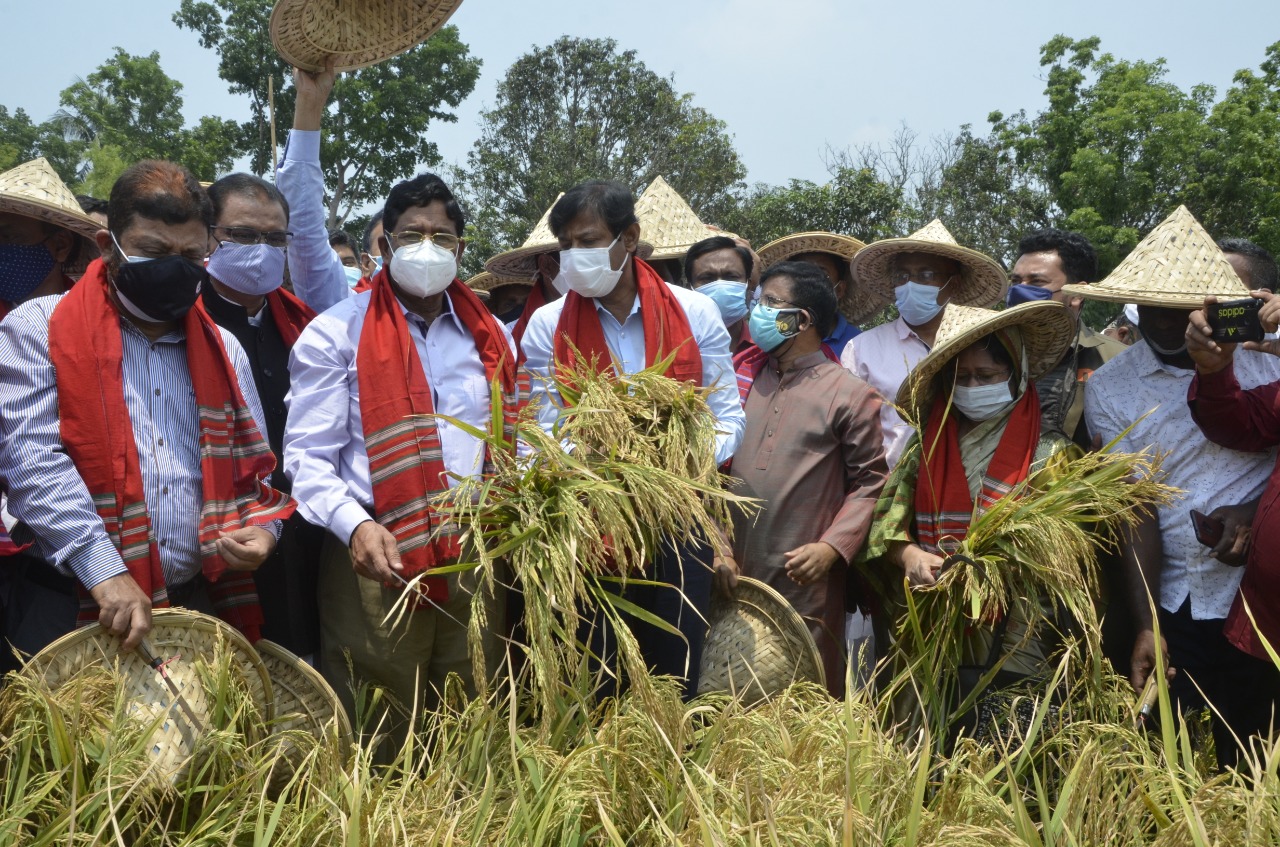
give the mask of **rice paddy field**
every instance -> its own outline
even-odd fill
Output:
[[[212,720],[189,757],[177,770],[159,768],[151,739],[164,714],[142,720],[108,668],[90,668],[55,689],[34,674],[12,674],[0,694],[0,845],[869,845],[1244,845],[1280,843],[1280,749],[1257,744],[1235,772],[1217,773],[1201,727],[1174,714],[1162,683],[1150,726],[1137,717],[1134,693],[1100,656],[1096,613],[1088,599],[1098,577],[1091,538],[1116,532],[1142,508],[1177,494],[1160,486],[1158,458],[1101,453],[1015,492],[1018,500],[988,514],[962,550],[967,559],[927,592],[905,592],[894,620],[894,644],[872,688],[853,686],[842,702],[803,682],[762,703],[745,703],[726,693],[683,702],[674,680],[651,677],[624,636],[614,665],[593,664],[575,637],[583,613],[620,616],[615,583],[639,576],[653,547],[664,535],[712,531],[737,503],[702,457],[713,426],[697,391],[646,375],[611,381],[581,372],[564,388],[578,404],[556,434],[522,426],[531,454],[489,436],[494,476],[459,488],[447,507],[467,532],[484,586],[499,591],[507,574],[526,591],[529,643],[515,646],[521,671],[476,667],[488,684],[474,701],[453,690],[440,713],[424,715],[391,764],[375,764],[371,743],[346,750],[333,736],[274,727],[229,669],[230,656],[220,649],[198,660]],[[962,730],[976,696],[960,694],[955,675],[957,644],[969,630],[1047,593],[1074,618],[1043,677],[1005,697],[978,729]],[[618,673],[629,683],[621,698],[595,698],[601,673]],[[365,691],[366,714],[375,714],[379,693]],[[1074,554],[1045,557],[1045,545]],[[365,722],[366,743],[378,726]]]

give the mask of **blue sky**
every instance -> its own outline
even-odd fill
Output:
[[[1176,0],[1159,5],[1131,0],[1072,0],[1058,3],[918,0],[907,4],[850,0],[652,0],[630,3],[572,0],[466,0],[451,20],[484,65],[478,88],[458,112],[458,124],[437,126],[431,133],[447,161],[462,163],[477,134],[477,117],[506,68],[533,45],[545,45],[561,35],[615,38],[659,74],[674,75],[677,89],[694,93],[697,103],[727,122],[752,181],[782,182],[792,177],[823,180],[826,148],[886,142],[903,121],[925,138],[971,123],[982,128],[990,110],[1039,109],[1044,100],[1037,50],[1052,35],[1101,36],[1103,49],[1123,58],[1168,59],[1170,79],[1184,88],[1202,81],[1224,89],[1238,68],[1258,66],[1267,45],[1280,39],[1280,3],[1275,0],[1222,0],[1214,5]],[[65,0],[37,3],[3,0],[7,46],[0,54],[0,104],[24,108],[38,121],[56,110],[58,93],[78,76],[88,75],[117,45],[134,54],[158,50],[165,71],[184,84],[185,110],[190,120],[205,114],[247,118],[247,102],[229,94],[216,72],[216,56],[170,22],[179,0]]]

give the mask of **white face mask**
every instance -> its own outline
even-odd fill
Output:
[[[625,257],[621,267],[615,270],[611,267],[610,251],[619,241],[621,234],[606,248],[576,248],[560,251],[560,274],[557,279],[563,278],[566,287],[584,297],[595,298],[606,296],[614,290],[626,265]],[[552,282],[560,289],[560,282]]]
[[[427,238],[417,244],[404,246],[394,251],[390,264],[390,271],[396,283],[408,294],[419,297],[428,297],[444,292],[457,276],[457,258],[455,254],[437,245]]]
[[[283,249],[265,244],[244,245],[233,242],[220,242],[219,246],[209,257],[207,268],[210,276],[237,292],[253,296],[263,296],[282,286],[286,255]]]
[[[974,386],[955,386],[952,401],[957,410],[971,421],[979,422],[991,419],[1012,404],[1013,398],[1008,381],[993,384]]]

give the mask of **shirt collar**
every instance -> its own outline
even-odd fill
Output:
[[[638,289],[634,301],[628,315],[628,319],[640,311],[640,301]],[[611,314],[602,304],[600,298],[592,298],[598,314]]]
[[[922,338],[917,334],[903,318],[899,316],[894,323],[899,340],[905,341],[913,338],[924,343]]]
[[[441,317],[448,316],[458,329],[463,332],[468,332],[462,324],[456,313],[452,306],[450,295],[446,292],[443,296]],[[422,325],[423,319],[415,314],[410,312],[401,300],[397,296],[396,301],[408,321]]]

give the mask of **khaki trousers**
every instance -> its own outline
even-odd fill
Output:
[[[476,576],[471,572],[448,575],[449,597],[439,608],[410,606],[398,624],[387,618],[402,593],[356,574],[347,546],[328,534],[322,551],[318,586],[321,639],[320,668],[358,728],[363,719],[365,733],[385,733],[378,759],[387,762],[399,749],[416,717],[438,710],[448,675],[457,674],[469,698],[477,694],[466,637]],[[502,643],[493,627],[502,625],[503,590],[486,602],[490,626],[483,639],[485,665],[491,674],[498,668]],[[376,709],[357,708],[357,696],[365,704],[373,702],[365,686],[383,687],[392,702],[383,701]],[[418,715],[410,715],[416,703]]]

